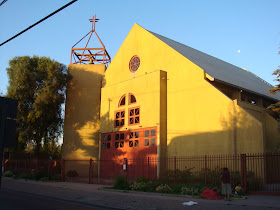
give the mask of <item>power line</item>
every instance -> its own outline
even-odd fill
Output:
[[[4,45],[5,44],[13,39],[27,31],[35,26],[40,23],[52,16],[58,12],[62,10],[78,0],[74,0],[70,2],[57,10],[44,18],[32,25],[27,28],[14,36],[11,38],[0,44],[0,46]]]
[[[0,7],[1,6],[9,0],[4,0],[0,3]]]

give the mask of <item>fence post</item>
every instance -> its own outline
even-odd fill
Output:
[[[245,190],[243,191],[247,192],[247,182],[246,177],[247,173],[246,168],[246,154],[241,154],[241,187]]]
[[[176,184],[176,156],[174,156],[174,184]]]
[[[36,173],[38,173],[38,159],[36,157],[35,161],[36,165]]]
[[[89,165],[89,184],[93,183],[92,182],[92,160],[93,162],[92,158],[90,158]]]
[[[207,185],[207,157],[205,154],[205,185]]]
[[[50,179],[50,161],[52,160],[48,159],[48,176]]]
[[[148,178],[150,178],[149,175],[149,166],[150,168],[149,164],[150,166],[149,161],[149,156],[148,159],[148,170],[147,168],[148,172]]]
[[[63,183],[65,180],[65,161],[66,160],[62,159],[61,172],[61,179]]]
[[[4,172],[6,172],[6,165],[8,161],[7,160],[6,158],[4,161]]]

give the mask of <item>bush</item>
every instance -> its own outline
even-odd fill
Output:
[[[34,176],[31,174],[23,173],[18,176],[19,179],[32,180],[34,179]]]
[[[191,183],[194,179],[194,174],[190,171],[194,168],[189,168],[191,169],[182,170],[182,171],[178,169],[177,168],[174,172],[174,170],[167,170],[163,176],[165,180],[173,182],[175,177],[175,172],[176,174],[176,178],[178,181],[179,179],[181,183]]]
[[[75,170],[71,170],[67,171],[67,172],[66,176],[69,177],[78,177],[79,176],[77,171]]]
[[[116,189],[125,190],[129,190],[129,183],[125,176],[124,175],[120,175],[116,177],[114,181],[114,185],[113,188]]]
[[[191,195],[192,193],[192,189],[187,187],[182,187],[181,190],[181,194],[186,195]]]
[[[202,188],[187,187],[182,187],[181,190],[181,194],[186,195],[198,196],[202,194],[203,190],[200,189]]]
[[[41,181],[47,181],[51,179],[48,177],[44,177],[39,180]]]
[[[148,178],[141,176],[136,178],[136,182],[141,183],[139,182],[148,183],[150,180]]]
[[[20,174],[19,173],[15,171],[14,173],[13,171],[13,176],[12,174],[11,178],[18,179]]]
[[[156,189],[160,184],[159,180],[152,180],[152,181],[142,176],[137,178],[136,179],[136,180],[132,182],[131,186],[130,184],[130,189],[136,191],[152,192],[156,192]]]
[[[11,171],[5,171],[3,174],[4,177],[13,177],[14,175],[15,174]]]
[[[131,190],[136,191],[146,191],[147,185],[146,187],[147,183],[141,182],[136,182],[138,181],[134,182],[131,182],[133,183],[129,186]]]
[[[153,181],[149,181],[146,185],[146,191],[149,192],[156,192],[156,188],[161,184],[159,180],[155,180]]]
[[[241,180],[241,175],[240,171],[232,171],[231,173],[230,171],[231,177],[231,182],[232,186],[236,186],[240,184]]]
[[[171,188],[166,184],[162,184],[156,188],[156,192],[163,193],[167,193],[171,192]]]
[[[40,171],[37,173],[36,173],[33,175],[34,179],[34,180],[38,181],[42,179],[43,178],[47,177],[48,179],[49,175],[47,173]]]
[[[185,187],[187,185],[185,184],[174,184],[170,185],[170,187],[172,191],[172,193],[176,194],[180,194],[181,192],[182,187]]]
[[[203,184],[190,184],[185,186],[184,185],[181,189],[181,192],[180,193],[184,195],[188,195],[197,196],[201,195],[203,191],[208,187]]]

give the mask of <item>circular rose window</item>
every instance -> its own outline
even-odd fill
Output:
[[[131,72],[136,72],[138,69],[140,65],[140,60],[139,56],[136,55],[132,57],[129,64],[129,68]]]

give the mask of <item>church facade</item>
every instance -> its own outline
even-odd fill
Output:
[[[194,49],[182,44],[147,30],[135,24],[124,41],[108,68],[103,64],[69,65],[69,71],[73,78],[67,89],[67,94],[65,114],[64,139],[62,150],[63,159],[81,159],[92,158],[96,160],[117,160],[151,158],[158,159],[162,157],[227,154],[257,153],[271,152],[280,141],[280,137],[278,123],[273,114],[268,111],[267,106],[279,100],[279,95],[270,95],[267,91],[273,87],[246,69],[242,69]],[[101,172],[107,168],[101,164],[99,167]]]

